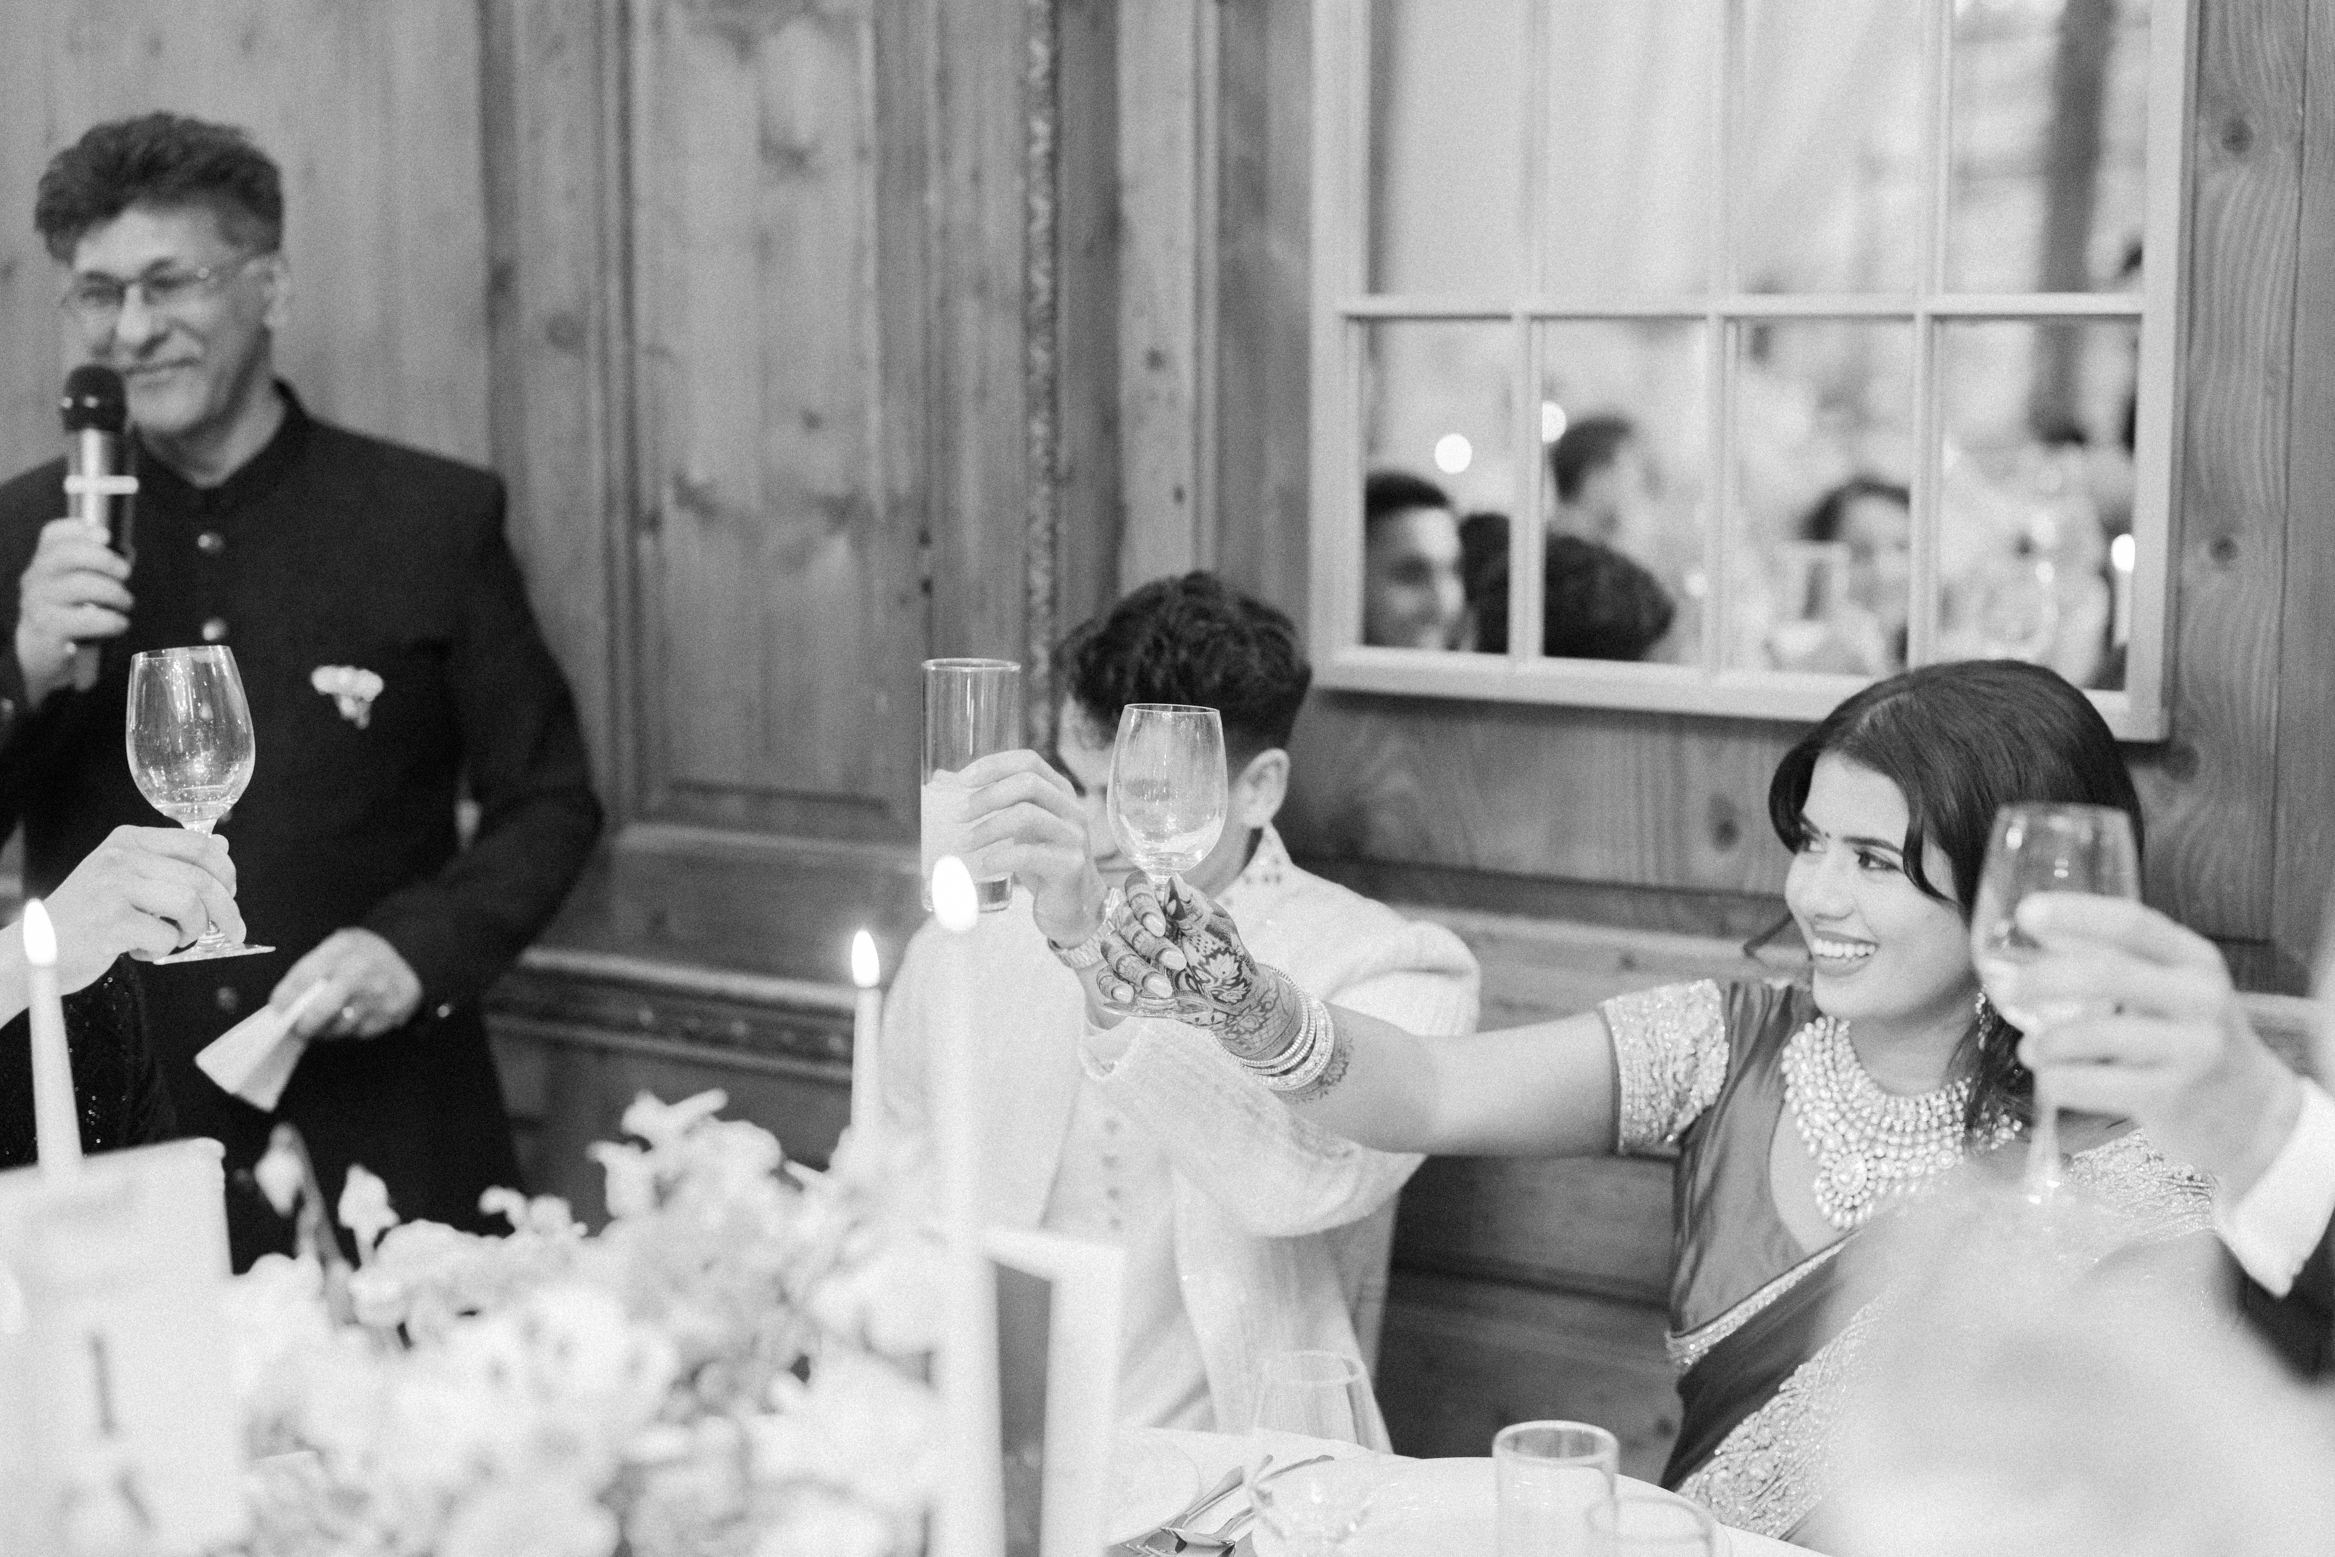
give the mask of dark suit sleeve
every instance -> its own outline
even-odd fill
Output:
[[[590,788],[587,759],[572,697],[537,628],[503,530],[503,502],[499,482],[464,562],[460,613],[448,672],[461,733],[468,787],[481,812],[472,844],[435,875],[390,894],[363,921],[392,944],[421,978],[426,1004],[471,1001],[507,969],[552,916],[583,866],[601,826],[602,811]]]
[[[2327,1374],[2335,1365],[2335,1224],[2331,1224],[2284,1297],[2276,1297],[2239,1271],[2239,1305],[2254,1329],[2302,1376],[2314,1378]]]

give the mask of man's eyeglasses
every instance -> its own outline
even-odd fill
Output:
[[[108,327],[118,319],[133,288],[140,293],[145,307],[150,313],[167,314],[182,311],[212,297],[263,254],[249,254],[238,259],[204,267],[163,269],[127,280],[95,271],[73,276],[59,298],[59,306],[88,329]]]

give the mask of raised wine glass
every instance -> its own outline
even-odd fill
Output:
[[[226,645],[203,645],[142,652],[133,657],[129,679],[125,731],[128,764],[139,791],[156,809],[188,829],[207,834],[229,814],[251,780],[255,761],[253,725],[234,656]],[[214,924],[189,947],[153,960],[172,963],[269,952],[272,947],[230,942]]]
[[[2129,816],[2114,807],[2067,804],[2013,804],[1998,812],[1983,867],[1971,924],[1973,960],[1982,985],[2004,1019],[2025,1033],[2085,1014],[2080,1002],[2025,1006],[2002,998],[2003,975],[2036,957],[2041,947],[2016,925],[2016,910],[2025,896],[2042,892],[2072,892],[2127,898],[2139,897],[2138,855]],[[2047,1200],[2059,1187],[2061,1176],[2057,1108],[2038,1078],[2025,1184],[2030,1199]]]
[[[1228,790],[1221,720],[1214,708],[1167,704],[1129,704],[1122,710],[1113,753],[1106,808],[1114,836],[1130,860],[1148,876],[1155,888],[1201,864],[1218,842],[1227,818]],[[1170,1008],[1173,1002],[1149,1002],[1139,998],[1138,1004]]]

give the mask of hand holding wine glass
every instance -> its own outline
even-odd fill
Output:
[[[128,687],[125,740],[130,771],[140,792],[158,810],[191,831],[206,834],[227,817],[249,783],[255,765],[255,741],[250,713],[233,653],[226,645],[202,645],[139,653],[133,658]],[[275,949],[232,941],[214,923],[187,949],[154,960],[166,963],[253,954]]]
[[[2136,900],[2139,894],[2138,854],[2129,816],[2119,809],[2103,806],[2023,804],[2004,807],[1996,819],[1980,880],[1971,925],[1973,960],[1982,985],[2005,1020],[2030,1036],[2056,1023],[2083,1017],[2090,1007],[2081,1002],[2020,1000],[2015,971],[2041,954],[2041,945],[2019,924],[2018,905],[2030,895],[2057,891]],[[2028,1194],[2041,1199],[2057,1189],[2061,1176],[2056,1103],[2045,1086],[2037,1084],[2027,1175]]]
[[[1219,842],[1228,814],[1228,786],[1221,721],[1215,708],[1167,704],[1128,704],[1122,712],[1113,753],[1106,810],[1112,831],[1122,850],[1141,869],[1164,904],[1169,879],[1200,866]],[[1167,1009],[1173,1002],[1138,1001],[1138,1009]]]

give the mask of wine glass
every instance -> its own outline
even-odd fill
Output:
[[[1129,704],[1123,709],[1114,746],[1106,807],[1113,835],[1130,860],[1147,875],[1155,889],[1204,861],[1221,837],[1228,810],[1228,787],[1220,716],[1214,708],[1167,704]],[[1174,1004],[1139,994],[1136,1002],[1140,1009],[1171,1010]]]
[[[125,734],[128,764],[139,791],[157,810],[192,831],[209,834],[241,797],[255,769],[255,743],[251,717],[233,653],[226,645],[203,645],[142,652],[133,657],[129,676]],[[269,952],[275,948],[229,941],[214,924],[189,947],[153,960],[172,963]]]
[[[1299,1463],[1319,1453],[1318,1445],[1271,1443],[1273,1435],[1293,1434],[1309,1440],[1329,1440],[1384,1452],[1388,1445],[1366,1371],[1356,1357],[1325,1350],[1299,1350],[1269,1354],[1261,1371],[1251,1425],[1261,1443],[1247,1470],[1248,1491],[1257,1516],[1255,1543],[1261,1557],[1333,1557],[1362,1525],[1385,1468],[1371,1456],[1333,1459],[1312,1466]]]
[[[2041,892],[2073,892],[2125,898],[2139,897],[2138,854],[2129,816],[2113,807],[2066,804],[2016,804],[2003,807],[1996,818],[1979,884],[1971,927],[1973,960],[1982,985],[2004,1019],[2025,1033],[2085,1014],[2082,1002],[2059,1002],[2030,1006],[2004,1000],[2004,975],[2035,958],[2041,947],[2016,925],[2016,909],[2026,896]],[[2034,1125],[2026,1170],[2026,1188],[2031,1199],[2047,1199],[2059,1187],[2061,1172],[2056,1106],[2038,1077],[2034,1100]]]

